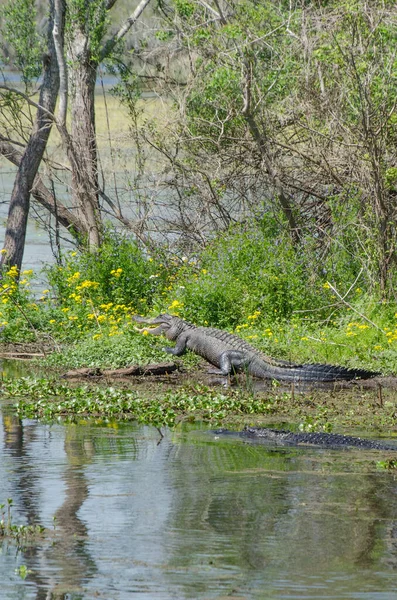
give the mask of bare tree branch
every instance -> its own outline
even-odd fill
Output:
[[[107,41],[102,50],[100,54],[100,61],[101,61],[108,56],[115,46],[128,32],[138,19],[144,10],[151,0],[142,0],[138,5],[134,11],[127,19],[116,34],[112,38]]]

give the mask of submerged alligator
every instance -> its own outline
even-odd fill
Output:
[[[254,439],[269,444],[290,446],[311,445],[333,449],[354,448],[358,448],[374,450],[397,451],[397,446],[367,439],[339,434],[322,432],[299,432],[295,433],[287,430],[280,430],[268,428],[247,427],[242,431],[238,432],[222,429],[213,432],[217,435],[233,435],[241,437]]]
[[[271,358],[267,356],[236,335],[214,328],[196,326],[177,317],[167,314],[162,314],[152,319],[137,316],[133,317],[136,322],[158,326],[154,328],[149,327],[138,330],[155,335],[164,335],[169,340],[177,342],[174,348],[169,347],[163,348],[167,353],[177,356],[181,355],[188,349],[205,359],[219,370],[213,371],[226,376],[241,371],[258,378],[285,381],[306,381],[327,382],[340,380],[369,379],[380,374],[370,371],[323,364],[294,364],[284,361]]]

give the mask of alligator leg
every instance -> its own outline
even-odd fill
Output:
[[[235,350],[230,350],[222,353],[219,360],[219,369],[211,369],[207,372],[210,374],[219,374],[227,377],[227,381],[224,385],[227,387],[229,387],[231,383],[231,376],[237,372],[243,370],[247,365],[246,358],[242,352]]]
[[[163,350],[164,351],[175,356],[180,356],[184,354],[187,348],[188,332],[184,333],[182,333],[178,338],[175,347],[164,347]]]
[[[222,353],[219,360],[220,371],[223,375],[228,376],[232,373],[243,370],[247,366],[247,362],[246,357],[243,352],[236,350],[229,350]]]

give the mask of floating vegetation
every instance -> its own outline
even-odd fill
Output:
[[[16,381],[3,383],[3,393],[10,397],[18,397],[16,408],[20,417],[44,419],[50,421],[60,418],[75,422],[88,418],[101,421],[118,420],[128,421],[132,420],[157,426],[172,426],[180,420],[197,420],[219,423],[231,415],[268,415],[274,413],[280,403],[284,405],[291,395],[282,393],[264,397],[254,396],[237,389],[221,391],[201,385],[188,386],[177,390],[166,390],[156,396],[148,391],[146,395],[139,391],[112,387],[103,387],[86,385],[73,387],[45,379],[21,378]]]

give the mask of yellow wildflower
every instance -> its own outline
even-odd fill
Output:
[[[256,310],[253,314],[248,316],[247,319],[250,320],[254,320],[258,318],[260,314],[260,311],[258,310]]]
[[[117,278],[120,277],[120,276],[123,271],[122,267],[117,269],[114,269],[110,271],[110,274]]]
[[[69,298],[74,300],[76,302],[80,302],[81,300],[81,295],[75,294],[77,293],[73,293],[69,295]]]
[[[82,289],[91,288],[95,288],[99,287],[99,283],[94,281],[84,280],[80,285],[76,286],[76,290],[79,291]]]
[[[174,310],[180,308],[184,306],[180,301],[176,300],[174,300],[168,308],[172,310]]]
[[[14,266],[12,266],[6,274],[11,277],[14,278],[16,278],[18,275],[18,268],[15,264]]]
[[[107,304],[102,304],[101,303],[100,308],[106,311],[108,311],[113,305],[113,303],[111,302]]]

